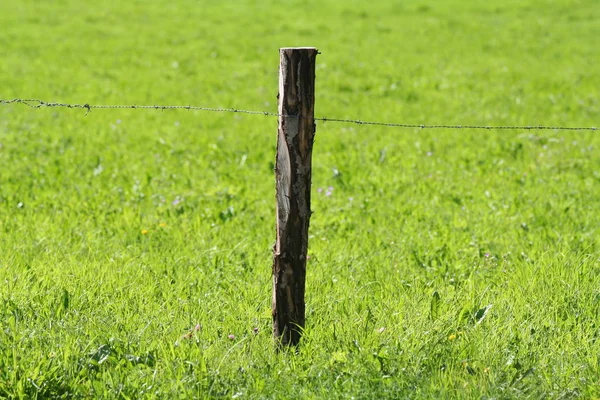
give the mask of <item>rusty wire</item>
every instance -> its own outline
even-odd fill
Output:
[[[13,103],[22,104],[34,108],[56,107],[85,109],[87,114],[93,109],[150,109],[161,110],[178,109],[202,111],[232,113],[239,113],[256,115],[273,116],[289,118],[301,118],[301,116],[280,114],[275,112],[247,110],[231,108],[225,108],[194,106],[190,105],[96,105],[87,103],[83,104],[73,104],[54,102],[48,102],[37,99],[21,99],[17,98],[10,100],[0,100],[0,104],[9,104]],[[586,127],[548,126],[544,125],[523,125],[519,126],[505,125],[480,125],[446,124],[418,124],[400,123],[365,121],[357,119],[349,119],[318,117],[313,117],[314,121],[355,124],[360,125],[379,126],[405,128],[430,129],[457,129],[500,130],[556,130],[579,131],[595,131],[599,129],[596,126]]]

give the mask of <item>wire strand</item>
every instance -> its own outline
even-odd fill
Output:
[[[302,116],[296,115],[289,115],[266,111],[260,111],[226,108],[207,107],[187,105],[113,105],[73,104],[54,102],[48,102],[37,99],[21,99],[18,98],[10,100],[0,100],[0,104],[9,104],[13,103],[22,104],[34,108],[56,107],[69,108],[78,108],[86,110],[86,115],[93,109],[153,109],[157,110],[180,109],[212,112],[239,113],[255,115],[274,116],[285,118],[302,118]],[[402,128],[433,129],[451,129],[506,130],[557,130],[580,131],[595,131],[599,129],[595,126],[589,127],[576,127],[556,126],[534,125],[510,126],[496,125],[473,125],[451,124],[416,124],[366,121],[355,119],[348,119],[317,117],[313,117],[313,121],[353,124]]]

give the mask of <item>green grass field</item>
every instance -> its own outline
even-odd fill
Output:
[[[335,123],[318,124],[313,159],[313,203],[307,271],[307,325],[298,354],[276,351],[271,333],[271,271],[275,226],[274,165],[277,117],[191,111],[120,110],[38,109],[0,104],[0,398],[275,398],[279,399],[332,398],[600,398],[600,133],[592,131],[452,130],[403,129]],[[27,98],[84,104],[175,104],[276,111],[279,47],[318,47],[316,116],[407,123],[600,126],[600,5],[596,0],[380,1],[190,1],[7,1],[0,1],[0,99]]]

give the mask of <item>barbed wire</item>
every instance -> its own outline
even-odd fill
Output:
[[[34,108],[56,107],[85,109],[87,114],[93,109],[151,109],[160,110],[179,109],[214,112],[239,113],[256,115],[273,116],[289,118],[299,118],[302,116],[281,114],[275,112],[247,110],[230,108],[221,108],[186,105],[113,105],[73,104],[54,102],[48,102],[37,99],[17,99],[8,100],[0,100],[0,104],[9,104],[13,103],[22,104]],[[594,126],[590,127],[578,127],[531,125],[514,126],[506,125],[472,125],[450,124],[416,124],[366,121],[355,119],[348,119],[317,117],[313,117],[314,121],[352,124],[404,128],[433,129],[475,129],[498,130],[556,130],[579,131],[596,131],[600,129]]]

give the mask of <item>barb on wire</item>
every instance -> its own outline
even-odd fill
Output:
[[[221,108],[186,105],[92,105],[87,103],[83,104],[72,104],[53,102],[47,102],[37,99],[17,99],[8,100],[0,100],[0,104],[18,103],[34,108],[54,107],[77,108],[85,109],[87,114],[93,109],[154,109],[158,110],[177,109],[217,112],[239,113],[269,116],[275,116],[287,118],[301,118],[301,116],[295,115],[289,115],[266,111],[245,110],[230,108]],[[346,119],[319,117],[314,117],[314,121],[341,123],[348,123],[360,125],[382,126],[389,127],[406,128],[429,129],[475,129],[498,130],[558,130],[581,131],[595,131],[600,129],[594,126],[590,127],[574,127],[534,125],[515,126],[471,125],[443,124],[415,124],[366,121],[355,119]]]

